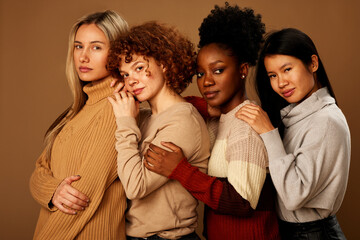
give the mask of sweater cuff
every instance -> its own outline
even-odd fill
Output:
[[[268,154],[269,160],[269,161],[280,158],[286,155],[286,152],[284,148],[282,140],[279,133],[278,129],[277,128],[273,130],[262,134],[260,136],[262,139],[264,143]]]
[[[169,176],[170,179],[178,180],[179,182],[183,182],[180,180],[185,180],[190,176],[193,171],[194,167],[196,170],[196,167],[190,166],[192,165],[188,162],[186,157],[184,157],[179,163]]]

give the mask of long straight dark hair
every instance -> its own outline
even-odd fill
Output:
[[[326,86],[330,94],[336,101],[335,95],[332,88],[321,60],[316,48],[313,42],[309,36],[299,30],[292,28],[287,28],[282,30],[270,33],[266,38],[265,42],[259,56],[258,65],[256,71],[256,90],[260,99],[262,108],[266,111],[274,127],[278,127],[282,137],[284,128],[282,121],[281,122],[280,110],[289,104],[289,103],[280,96],[272,89],[268,75],[264,63],[265,56],[276,55],[286,55],[294,57],[302,61],[305,66],[309,66],[312,62],[311,55],[316,55],[318,58],[318,68],[315,74],[315,80],[319,82],[322,88]]]

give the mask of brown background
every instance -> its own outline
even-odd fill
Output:
[[[74,21],[81,16],[91,12],[112,9],[120,13],[131,25],[141,23],[146,20],[159,20],[176,26],[194,42],[198,42],[198,27],[215,3],[223,4],[223,1],[207,0],[184,0],[180,1],[164,0],[139,1],[135,0],[71,0],[53,1],[39,0],[23,1],[0,0],[0,137],[1,162],[0,183],[0,239],[31,239],[39,212],[39,206],[31,197],[28,186],[29,178],[34,168],[34,164],[42,149],[43,135],[50,124],[71,102],[71,96],[64,75],[68,33]],[[352,157],[350,177],[346,195],[338,215],[342,228],[349,239],[360,239],[358,225],[360,193],[358,185],[360,181],[360,166],[358,160],[360,156],[360,125],[355,123],[359,118],[359,71],[360,67],[358,57],[360,53],[359,42],[360,5],[358,1],[325,0],[321,1],[305,0],[300,1],[278,0],[240,0],[229,2],[254,8],[257,13],[261,13],[268,30],[290,27],[296,27],[309,34],[316,44],[336,93],[340,107],[346,115],[352,135]],[[184,95],[198,94],[196,85],[192,84]]]

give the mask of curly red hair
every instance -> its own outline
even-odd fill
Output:
[[[108,58],[107,69],[112,72],[115,76],[119,77],[119,73],[118,68],[120,67],[121,57],[125,57],[125,62],[132,62],[132,54],[140,55],[145,57],[152,57],[159,65],[162,64],[165,69],[164,75],[165,73],[166,84],[177,93],[181,93],[192,82],[192,78],[195,73],[196,65],[195,59],[196,57],[193,44],[172,27],[152,21],[136,26],[132,27],[126,35],[119,37],[116,41],[112,42]]]

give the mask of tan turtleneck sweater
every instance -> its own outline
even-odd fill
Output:
[[[125,239],[125,221],[124,214],[126,207],[126,198],[123,187],[117,175],[117,153],[114,147],[115,141],[114,133],[116,129],[116,125],[112,108],[106,97],[112,95],[113,90],[109,87],[110,80],[87,84],[83,90],[89,96],[85,106],[71,121],[67,123],[57,137],[53,146],[51,159],[46,159],[43,153],[36,163],[36,167],[30,179],[30,189],[34,198],[42,207],[33,239],[55,240],[78,239],[94,240],[105,239]],[[55,208],[49,209],[48,205],[57,187],[63,179],[72,175],[80,175],[81,179],[71,185],[88,196],[90,200],[89,206],[75,215],[66,214]]]

